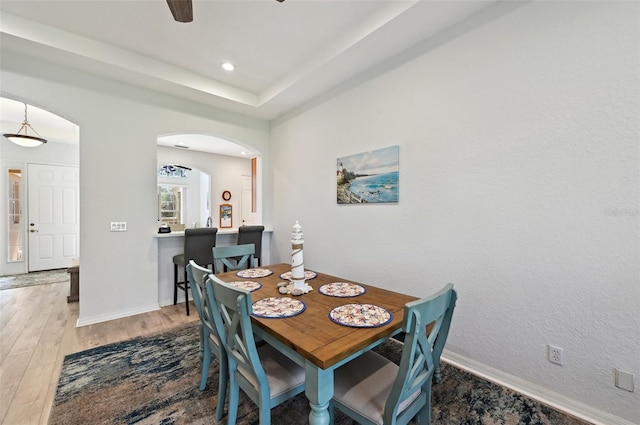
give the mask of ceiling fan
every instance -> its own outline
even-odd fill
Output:
[[[167,0],[168,5],[175,20],[179,22],[187,23],[193,21],[193,13],[192,0]],[[279,2],[283,2],[285,0],[276,0]]]

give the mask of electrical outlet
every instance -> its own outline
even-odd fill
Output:
[[[634,375],[629,372],[624,371],[619,369],[615,369],[615,383],[616,387],[623,389],[630,392],[634,392]]]
[[[563,349],[555,346],[549,345],[548,346],[548,358],[549,362],[560,365],[563,365]]]

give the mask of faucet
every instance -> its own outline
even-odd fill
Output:
[[[209,216],[207,219],[206,223],[206,227],[208,228],[212,226],[212,218]]]

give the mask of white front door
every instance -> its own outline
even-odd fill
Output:
[[[28,233],[29,237],[28,254],[29,261],[28,268],[30,272],[35,271],[71,267],[73,259],[79,256],[79,167],[28,164]]]

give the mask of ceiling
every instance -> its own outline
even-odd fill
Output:
[[[281,3],[275,0],[193,0],[193,23],[175,22],[165,0],[87,0],[79,1],[41,0],[1,0],[0,7],[2,17],[0,32],[2,49],[17,51],[114,79],[257,118],[271,120],[286,117],[328,92],[348,85],[375,67],[387,64],[409,48],[430,38],[492,4],[495,0],[448,1],[362,0],[286,0]],[[227,60],[237,66],[234,72],[224,71],[219,65]]]

